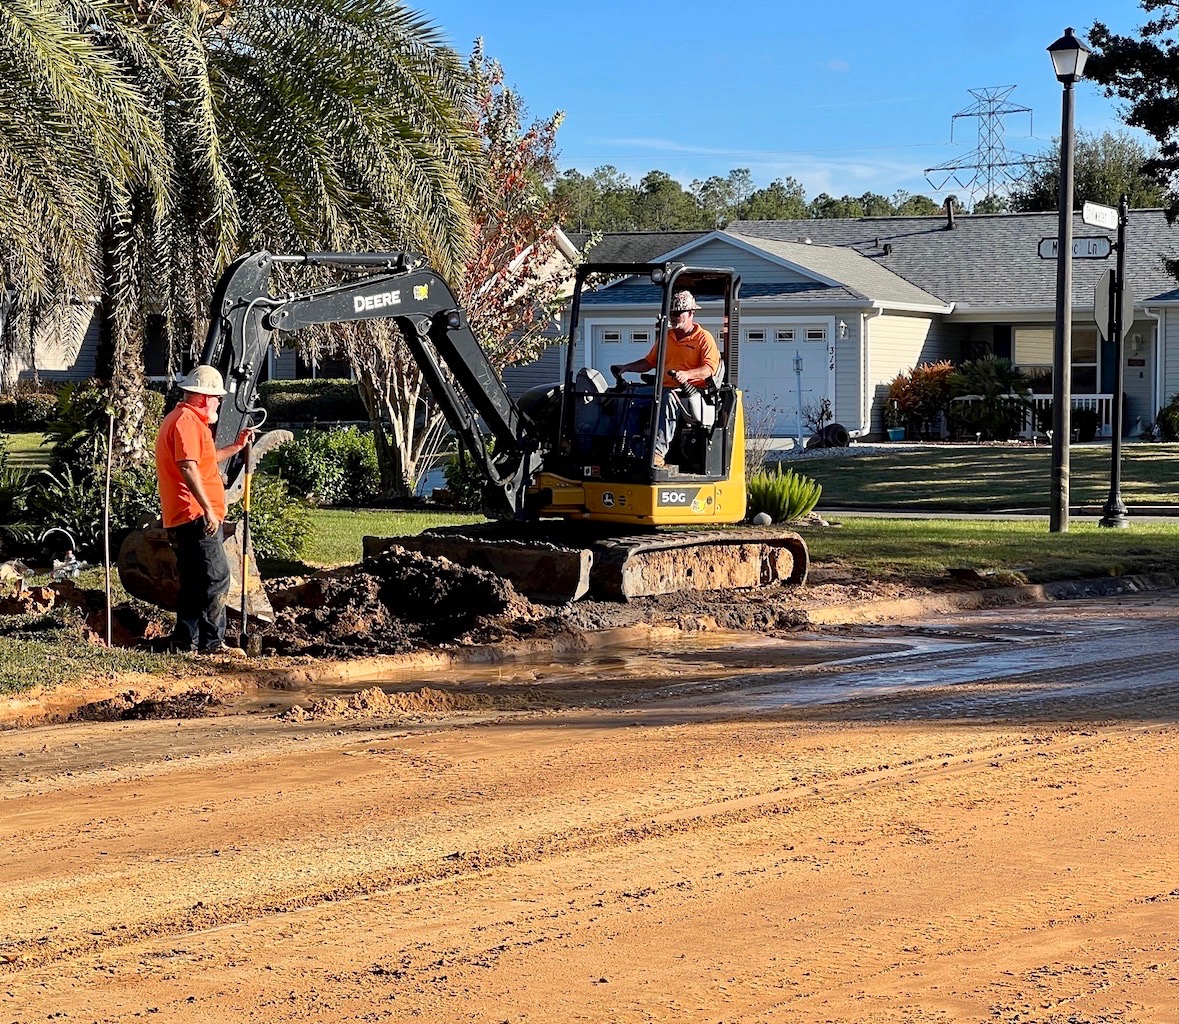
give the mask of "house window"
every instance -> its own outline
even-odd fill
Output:
[[[1054,329],[1047,327],[1018,327],[1014,330],[1013,363],[1028,377],[1031,390],[1038,394],[1050,394],[1052,390],[1052,377]],[[1098,349],[1096,327],[1074,327],[1072,333],[1072,358],[1071,389],[1074,394],[1096,394],[1098,386]]]
[[[763,343],[766,341],[767,331],[760,329],[751,329],[746,331],[745,336],[747,342],[756,343]]]
[[[775,333],[775,341],[779,343],[793,344],[796,340],[796,330],[793,328],[786,328],[784,329],[777,329]]]
[[[807,328],[805,337],[807,342],[826,342],[827,338],[827,333],[826,328]]]
[[[631,332],[631,341],[635,343],[650,343],[650,331],[646,330],[635,330]]]
[[[604,343],[618,343],[621,341],[622,333],[620,330],[604,330],[602,337]]]

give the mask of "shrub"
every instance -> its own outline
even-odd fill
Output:
[[[773,471],[762,471],[750,476],[748,483],[748,495],[747,514],[750,518],[764,511],[776,523],[793,521],[803,518],[815,508],[823,490],[819,483],[795,471],[791,468],[784,471],[780,462]]]
[[[1007,359],[988,355],[962,364],[951,376],[950,383],[955,397],[978,396],[972,401],[951,402],[947,423],[953,436],[970,438],[976,436],[984,440],[999,440],[1011,438],[1022,432],[1031,404],[1026,395],[1029,379]]]
[[[20,432],[43,430],[56,415],[58,407],[57,393],[31,391],[17,394],[14,401],[12,430]]]
[[[1179,440],[1179,393],[1172,396],[1167,406],[1162,407],[1157,413],[1155,427],[1162,440],[1169,442]]]
[[[362,505],[380,496],[380,479],[374,440],[371,433],[353,427],[325,429],[312,428],[295,440],[277,448],[271,458],[271,467],[282,476],[291,492],[317,505]]]
[[[260,403],[268,412],[271,422],[302,424],[348,421],[368,421],[368,416],[355,383],[349,380],[324,378],[312,380],[268,381],[259,386]]]
[[[306,504],[290,497],[285,483],[282,479],[259,473],[251,479],[250,531],[256,557],[293,560],[300,558],[305,550],[310,531],[310,518]]]
[[[950,378],[955,369],[949,360],[921,364],[906,372],[899,374],[890,383],[885,405],[886,410],[895,403],[898,413],[889,414],[896,421],[885,425],[906,426],[912,435],[933,436],[939,434],[941,421],[946,412],[951,397]]]
[[[458,508],[478,511],[482,509],[483,501],[484,479],[468,455],[457,452],[448,456],[443,465],[443,472],[447,490],[450,494],[453,505]],[[489,454],[494,451],[494,439],[488,437],[485,441]]]

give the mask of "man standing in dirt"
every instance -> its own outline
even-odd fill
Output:
[[[674,437],[680,411],[684,406],[681,388],[689,384],[700,385],[715,377],[720,365],[720,352],[713,335],[694,321],[694,312],[700,308],[691,291],[681,290],[674,295],[669,311],[670,327],[667,338],[662,397],[655,445],[654,466],[665,466],[666,454]],[[612,366],[611,371],[620,382],[624,372],[648,372],[658,365],[658,340],[645,357],[626,364]]]
[[[230,587],[230,571],[224,548],[222,525],[227,509],[224,485],[217,466],[244,448],[253,432],[244,429],[232,445],[216,450],[209,425],[215,423],[221,398],[227,393],[220,372],[203,364],[178,381],[184,397],[162,422],[156,446],[156,463],[163,521],[176,554],[179,585],[176,625],[169,645],[174,652],[216,653],[231,650],[225,645],[226,615],[225,597]]]

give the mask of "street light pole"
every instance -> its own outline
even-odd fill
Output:
[[[1072,272],[1074,147],[1074,84],[1082,79],[1084,64],[1091,50],[1076,37],[1070,26],[1062,37],[1048,47],[1057,77],[1063,86],[1057,260],[1056,316],[1053,351],[1053,424],[1051,469],[1050,532],[1067,532],[1069,524],[1069,457],[1071,425],[1071,358]]]

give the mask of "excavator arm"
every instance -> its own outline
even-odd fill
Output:
[[[286,256],[257,252],[238,258],[223,275],[213,295],[213,315],[200,361],[221,370],[228,390],[216,428],[215,441],[219,448],[230,444],[244,426],[253,425],[260,411],[255,408],[256,388],[269,349],[280,336],[311,326],[379,319],[394,320],[448,424],[471,453],[487,484],[488,510],[502,516],[523,514],[527,485],[541,463],[535,427],[512,400],[478,342],[449,286],[414,254],[404,252],[360,254],[320,253]],[[272,276],[279,265],[289,270],[329,268],[345,272],[342,281],[283,296],[271,295]],[[245,467],[230,463],[229,489]],[[485,443],[483,424],[496,441],[494,455]]]

